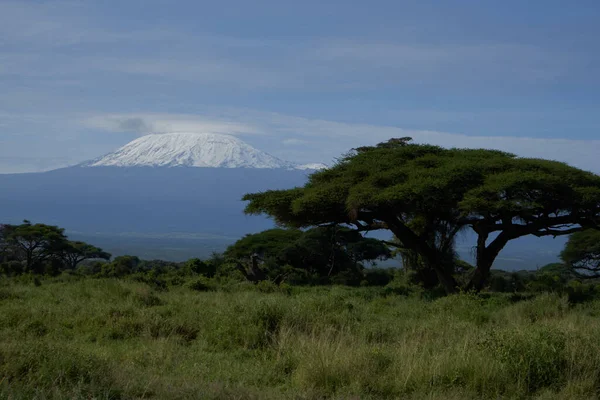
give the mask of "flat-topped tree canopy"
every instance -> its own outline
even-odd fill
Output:
[[[444,149],[437,146],[409,144],[403,141],[381,144],[376,147],[363,147],[339,160],[335,166],[312,174],[304,187],[283,191],[268,191],[263,193],[247,195],[243,198],[250,201],[246,210],[250,213],[267,213],[284,225],[309,226],[336,221],[351,223],[364,220],[360,217],[369,217],[386,213],[401,214],[408,218],[424,210],[434,211],[441,215],[456,207],[467,187],[481,183],[481,167],[483,163],[502,165],[508,160],[516,157],[512,154],[488,150],[476,150]]]
[[[513,225],[540,222],[543,226],[553,218],[558,224],[563,218],[568,225],[576,223],[587,224],[596,222],[600,196],[600,176],[581,170],[560,162],[539,159],[516,158],[508,162],[498,171],[491,170],[485,165],[481,166],[481,174],[486,176],[483,183],[470,188],[463,195],[463,199],[459,205],[463,212],[477,218],[485,217],[487,221],[500,221],[491,229],[502,230],[511,224],[504,224],[508,218],[514,219]]]
[[[521,158],[503,151],[480,149],[445,149],[437,146],[411,143],[409,138],[396,139],[374,146],[361,147],[342,157],[333,167],[312,174],[304,187],[287,190],[268,191],[244,196],[244,200],[249,201],[245,212],[252,214],[269,214],[280,226],[303,227],[330,224],[352,224],[359,230],[390,229],[404,247],[417,251],[447,282],[447,291],[455,284],[448,275],[452,273],[441,265],[441,253],[452,245],[455,235],[464,227],[472,227],[478,235],[478,266],[471,287],[479,289],[484,281],[495,258],[508,241],[524,235],[563,235],[597,223],[600,212],[600,176],[559,162],[539,159]],[[487,243],[491,233],[497,233],[497,238]]]
[[[68,264],[71,269],[74,269],[83,261],[91,259],[98,259],[109,260],[112,256],[108,253],[97,247],[81,241],[68,241],[61,249],[61,254],[64,261]]]

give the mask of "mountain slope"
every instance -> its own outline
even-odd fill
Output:
[[[244,204],[241,199],[245,193],[274,189],[283,189],[303,185],[307,179],[308,172],[296,170],[248,168],[163,168],[141,167],[131,168],[100,167],[96,168],[68,168],[44,173],[32,174],[0,175],[0,222],[16,223],[24,219],[59,225],[73,231],[84,233],[120,233],[124,232],[155,233],[181,232],[186,233],[201,233],[228,236],[237,236],[258,231],[272,226],[272,222],[263,217],[246,216],[243,212]]]
[[[323,164],[313,164],[301,166],[280,159],[253,147],[233,136],[220,134],[202,133],[164,133],[144,136],[127,144],[114,152],[81,165],[85,167],[105,167],[109,166],[124,167],[182,167],[239,168],[282,169],[321,169]]]

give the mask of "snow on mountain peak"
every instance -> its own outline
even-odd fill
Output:
[[[253,147],[233,136],[223,134],[203,133],[166,133],[164,134],[152,134],[141,137],[127,144],[114,152],[84,164],[85,167],[99,167],[106,166],[129,167],[139,166],[172,167],[182,166],[191,167],[233,168],[306,169],[321,169],[326,166],[319,164],[309,164],[300,166],[296,164],[282,160]]]
[[[309,164],[298,165],[294,168],[296,169],[303,170],[319,170],[328,168],[327,165],[320,163],[311,163]]]

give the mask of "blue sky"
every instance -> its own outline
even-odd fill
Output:
[[[352,147],[409,135],[422,142],[461,147],[496,147],[522,155],[558,159],[600,173],[600,43],[600,1],[492,1],[485,0],[421,1],[244,1],[88,0],[54,1],[0,0],[0,173],[44,170],[77,163],[107,153],[143,134],[170,131],[207,131],[236,134],[250,143],[277,156],[299,162],[329,162]]]

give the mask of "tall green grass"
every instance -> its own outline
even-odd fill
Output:
[[[565,298],[543,294],[529,300],[515,302],[508,296],[480,297],[460,294],[431,301],[396,295],[378,288],[263,288],[241,285],[220,289],[194,283],[158,292],[146,284],[114,279],[57,280],[34,283],[6,281],[0,285],[0,398],[15,399],[433,399],[499,399],[596,399],[600,385],[600,301],[573,306]]]

